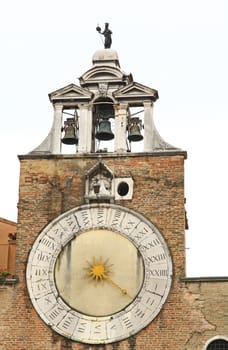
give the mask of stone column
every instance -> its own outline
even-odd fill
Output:
[[[127,137],[126,133],[127,121],[127,109],[128,105],[129,104],[125,103],[117,106],[114,106],[115,112],[115,131],[114,148],[114,152],[127,152]]]
[[[54,119],[52,128],[51,133],[51,143],[50,147],[51,153],[56,154],[62,153],[61,152],[61,135],[62,119],[62,115],[63,105],[61,104],[55,104],[54,107]]]
[[[81,153],[87,153],[92,151],[92,107],[87,104],[82,104],[78,106],[80,110],[79,123],[79,133],[78,152]]]
[[[150,102],[144,102],[144,152],[151,152],[153,149],[153,135],[154,131],[153,114],[153,103],[149,101]]]

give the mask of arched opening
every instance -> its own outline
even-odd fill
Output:
[[[109,98],[99,98],[94,102],[93,107],[93,137],[92,135],[93,150],[96,152],[108,152],[113,151],[114,144],[113,139],[114,141],[115,119],[115,114],[113,105],[113,101]]]

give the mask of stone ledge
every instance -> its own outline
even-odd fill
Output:
[[[179,280],[182,282],[214,282],[228,282],[228,276],[207,276],[205,277],[184,277]]]
[[[19,282],[19,278],[17,277],[13,278],[8,278],[7,280],[7,278],[3,280],[0,280],[0,286],[3,285],[14,285]]]

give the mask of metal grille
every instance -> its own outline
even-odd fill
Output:
[[[209,347],[208,345],[207,350],[228,350],[228,342],[226,340],[220,339],[218,340],[216,340],[209,344]]]

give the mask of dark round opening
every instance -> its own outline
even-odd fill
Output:
[[[129,191],[129,185],[125,182],[120,182],[118,186],[117,191],[120,196],[125,196]]]

